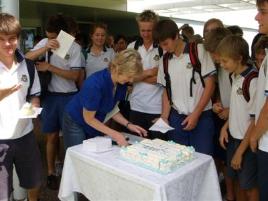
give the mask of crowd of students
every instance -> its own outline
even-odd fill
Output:
[[[62,133],[65,148],[81,144],[83,140],[97,136],[108,135],[121,146],[129,145],[121,132],[123,127],[133,134],[152,139],[159,138],[194,147],[197,152],[211,155],[215,160],[218,172],[224,174],[226,189],[225,200],[267,201],[268,176],[265,172],[268,168],[268,102],[266,97],[268,93],[266,48],[268,48],[268,0],[256,0],[258,12],[255,18],[259,24],[259,32],[252,46],[252,56],[249,55],[249,46],[243,37],[243,31],[237,26],[225,27],[223,21],[213,18],[204,23],[203,36],[195,35],[191,25],[185,25],[179,28],[172,19],[159,20],[153,11],[145,10],[136,18],[140,36],[127,46],[126,36],[119,35],[107,46],[107,25],[100,23],[94,24],[89,34],[90,42],[85,49],[79,38],[73,43],[64,59],[51,52],[60,45],[56,38],[61,29],[74,36],[78,36],[78,28],[74,20],[60,15],[50,17],[45,28],[46,38],[42,39],[25,55],[17,48],[21,29],[19,22],[11,14],[0,13],[0,200],[8,200],[13,189],[12,174],[14,165],[21,187],[28,189],[28,201],[38,201],[40,187],[42,183],[42,167],[40,154],[36,143],[31,119],[19,119],[17,113],[28,99],[35,107],[40,107],[40,96],[43,109],[41,116],[41,130],[46,136],[47,185],[50,189],[57,190],[59,186],[59,179],[55,172],[55,166],[59,153],[59,137]],[[165,134],[148,130],[159,117],[175,129]],[[122,126],[119,130],[111,124],[105,123],[105,116],[125,100],[128,93],[129,108],[119,106],[121,111],[113,113],[112,119]],[[40,84],[42,71],[50,74],[46,93]],[[30,72],[30,59],[35,61],[34,77]]]

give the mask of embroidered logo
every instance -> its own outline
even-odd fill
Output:
[[[242,88],[238,88],[237,90],[237,94],[240,95],[244,94],[243,93],[243,92]]]
[[[67,53],[64,59],[67,60],[71,59],[70,58],[70,55],[68,54]]]
[[[21,77],[21,81],[23,82],[27,82],[28,80],[27,75],[23,74]]]
[[[104,58],[104,62],[108,62],[109,61],[108,58]]]
[[[191,69],[193,67],[191,63],[189,62],[186,67],[187,69]]]
[[[160,58],[159,55],[155,55],[153,59],[156,61],[159,61]]]

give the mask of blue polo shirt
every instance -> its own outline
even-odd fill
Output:
[[[117,102],[124,99],[126,94],[127,86],[118,84],[116,88],[115,94],[113,94],[114,85],[112,81],[110,72],[107,68],[97,72],[93,74],[88,78],[85,81],[82,88],[79,93],[77,93],[67,105],[66,110],[67,112],[77,124],[81,125],[86,133],[87,137],[94,137],[102,134],[90,126],[84,121],[83,114],[83,108],[89,111],[97,111],[95,116],[99,121],[103,122],[105,118],[107,113],[108,113],[113,109]]]

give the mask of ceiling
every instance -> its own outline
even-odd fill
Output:
[[[189,14],[206,13],[210,12],[211,13],[219,12],[247,10],[256,8],[255,4],[256,4],[255,0],[153,0],[155,1],[147,0],[128,0],[128,11],[139,12],[145,9],[152,9],[160,15],[171,17],[179,17],[182,15]]]

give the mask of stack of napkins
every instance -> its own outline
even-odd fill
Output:
[[[91,138],[83,141],[83,150],[91,152],[103,152],[108,151],[112,149],[112,142],[111,138],[105,137],[94,137],[96,138]]]

